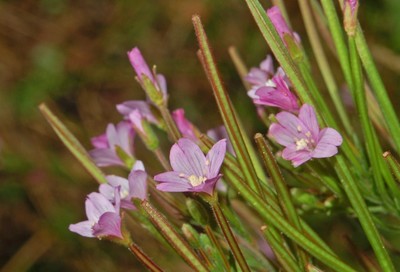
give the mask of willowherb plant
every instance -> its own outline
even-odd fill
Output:
[[[311,70],[311,65],[302,44],[302,38],[290,28],[283,1],[267,10],[256,0],[245,0],[272,53],[256,67],[247,70],[235,49],[231,48],[230,53],[248,92],[268,130],[267,139],[260,132],[254,137],[259,156],[249,138],[221,80],[206,34],[199,17],[193,15],[193,22],[199,45],[198,56],[212,87],[224,125],[204,135],[186,116],[183,108],[169,112],[166,78],[150,69],[139,49],[135,47],[127,54],[147,99],[143,101],[127,101],[117,105],[122,121],[116,125],[108,124],[105,134],[92,138],[93,149],[88,153],[43,103],[40,109],[61,139],[93,177],[100,183],[99,192],[89,193],[86,202],[87,221],[69,225],[70,230],[84,236],[110,240],[125,246],[151,271],[163,271],[134,241],[141,238],[131,235],[124,218],[131,216],[146,226],[154,228],[160,233],[156,238],[165,240],[194,271],[395,271],[397,241],[384,239],[378,230],[384,231],[390,237],[399,233],[400,212],[400,166],[395,158],[400,150],[400,125],[394,109],[372,59],[357,19],[358,1],[339,1],[343,12],[343,26],[332,1],[298,1],[317,65],[323,77],[324,86],[317,86]],[[350,236],[346,241],[354,256],[345,258],[334,251],[335,245],[320,238],[321,229],[312,227],[305,214],[319,211],[326,217],[333,213],[344,213],[348,219],[360,225],[360,234],[366,237],[375,256],[366,254]],[[339,95],[339,85],[329,65],[320,37],[332,39],[344,79],[358,113],[358,118],[351,117]],[[139,157],[147,155],[134,153],[134,143],[139,136],[149,151],[154,153],[163,169],[156,173],[147,173]],[[169,161],[161,148],[158,134],[153,131],[154,126],[166,132],[171,144]],[[117,166],[130,170],[127,178],[113,175],[104,175],[100,167]],[[186,222],[178,221],[162,214],[172,207]],[[318,16],[327,32],[319,36],[313,17]],[[391,152],[383,152],[381,142],[391,146]],[[378,103],[380,112],[372,116],[369,107],[377,108]],[[352,129],[357,121],[361,126],[361,132]],[[281,66],[274,69],[273,55]],[[366,85],[373,91],[373,95],[367,95]],[[385,133],[375,130],[383,124]],[[216,221],[210,219],[211,211]],[[203,209],[210,204],[211,210]]]

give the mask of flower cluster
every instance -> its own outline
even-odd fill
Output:
[[[290,91],[290,82],[282,68],[280,66],[275,73],[272,57],[269,54],[266,59],[262,61],[259,67],[255,67],[251,68],[245,79],[251,84],[251,88],[248,92],[248,96],[252,98],[254,103],[259,106],[268,106],[275,107],[284,110],[276,115],[277,123],[273,123],[269,129],[269,136],[285,147],[282,153],[283,158],[292,162],[293,166],[298,166],[313,158],[324,158],[334,156],[338,151],[337,146],[341,146],[342,138],[338,132],[331,128],[325,128],[320,130],[314,109],[311,105],[305,104],[300,107],[299,102],[295,94]],[[275,27],[282,40],[286,43],[287,37],[294,39],[300,45],[300,39],[298,35],[290,30],[285,21],[278,7],[272,7],[267,12],[268,15]]]
[[[87,220],[69,226],[69,230],[82,236],[89,237],[116,239],[124,239],[121,226],[122,226],[121,209],[133,210],[137,208],[132,204],[132,199],[137,198],[143,200],[147,199],[147,176],[141,161],[137,161],[127,179],[118,176],[110,175],[106,177],[108,183],[99,185],[99,192],[90,193],[87,197],[85,205]]]

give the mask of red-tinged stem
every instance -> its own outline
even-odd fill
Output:
[[[157,272],[163,272],[163,270],[150,259],[136,244],[132,242],[132,243],[129,244],[128,248],[133,255],[150,271]]]

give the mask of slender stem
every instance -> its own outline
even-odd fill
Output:
[[[219,109],[227,131],[243,174],[253,190],[262,195],[262,190],[260,185],[258,179],[243,138],[240,128],[237,116],[233,108],[232,103],[228,96],[217,69],[206,34],[199,17],[194,15],[192,19],[199,45],[201,49],[200,53],[203,65],[208,78],[212,86]]]
[[[347,166],[345,161],[341,154],[335,156],[337,162],[336,169],[348,198],[358,217],[362,227],[367,237],[370,242],[372,247],[383,270],[384,271],[395,271],[392,263],[379,234],[374,223],[372,218],[369,212],[366,204],[361,194],[357,184],[353,178],[350,171]]]
[[[251,84],[245,80],[245,78],[248,73],[248,69],[240,56],[235,46],[230,46],[228,50],[230,56],[239,75],[246,90],[250,90],[251,88]]]
[[[337,271],[343,272],[348,271],[356,271],[337,258],[332,252],[321,245],[322,241],[314,242],[319,239],[313,239],[317,236],[315,234],[311,234],[312,232],[310,228],[306,228],[306,223],[302,224],[303,229],[309,232],[310,238],[306,237],[290,224],[287,221],[284,217],[269,204],[261,199],[258,195],[245,184],[234,179],[231,179],[232,184],[236,190],[240,192],[241,194],[258,213],[266,223],[273,226],[283,232],[288,237],[326,265]]]
[[[169,171],[173,170],[172,169],[167,159],[164,154],[160,148],[158,148],[154,150],[154,152],[157,158],[165,170]]]
[[[157,272],[163,272],[163,270],[150,259],[135,243],[131,242],[128,247],[128,248],[132,254],[136,256],[139,261],[150,271]]]
[[[271,248],[275,254],[284,271],[293,272],[305,271],[303,270],[305,269],[301,269],[297,263],[294,257],[283,244],[278,241],[277,236],[280,236],[275,229],[271,227],[263,226],[262,225],[261,230],[264,236]]]
[[[339,20],[332,0],[320,0],[325,13],[330,31],[335,45],[341,67],[346,81],[351,92],[352,92],[353,88],[353,83],[348,51],[346,43],[344,37],[341,24]]]
[[[57,135],[64,144],[76,158],[95,180],[99,183],[108,183],[104,173],[100,169],[93,161],[87,152],[78,140],[47,106],[47,105],[43,103],[39,105],[39,109],[53,129]]]
[[[231,271],[231,267],[225,255],[219,242],[215,236],[211,228],[207,225],[206,224],[205,229],[206,233],[210,240],[214,245],[219,253],[219,254],[223,261],[226,271]]]
[[[366,143],[366,148],[369,159],[372,167],[372,171],[377,189],[380,195],[384,199],[388,197],[384,182],[380,173],[380,169],[378,160],[380,159],[378,156],[374,141],[374,132],[368,114],[368,109],[366,103],[365,91],[363,85],[362,73],[359,61],[355,43],[354,37],[349,37],[349,46],[354,88],[353,91],[355,99],[361,125],[365,139]]]
[[[167,107],[162,105],[163,106],[159,106],[158,108],[165,122],[167,129],[168,134],[171,139],[173,142],[177,142],[181,137],[181,134],[178,129]]]
[[[220,227],[222,232],[226,239],[231,249],[232,253],[234,256],[240,267],[243,272],[249,272],[251,271],[248,265],[240,248],[239,247],[235,237],[232,231],[226,218],[223,213],[222,209],[219,205],[216,197],[212,197],[211,199],[208,199],[209,204],[210,204],[215,216],[217,222]]]
[[[383,114],[385,116],[384,120],[385,120],[390,133],[393,139],[400,139],[400,123],[387,92],[374,61],[364,36],[363,31],[359,23],[358,24],[355,39],[358,52],[360,58],[373,90],[374,91],[379,104]],[[395,141],[394,143],[396,147],[398,152],[400,152],[400,141]],[[338,0],[341,7],[343,6],[343,1]],[[330,0],[326,2],[331,2]]]
[[[329,66],[327,58],[323,49],[321,41],[312,18],[312,13],[309,5],[309,1],[298,0],[303,19],[310,42],[313,49],[316,60],[319,67],[328,90],[337,111],[346,131],[349,136],[354,135],[352,127],[347,116],[342,102],[338,92],[338,88],[334,79],[332,71]]]
[[[182,237],[178,233],[174,228],[163,215],[156,210],[148,201],[144,200],[141,204],[141,206],[155,226],[169,243],[175,250],[195,271],[204,272],[208,271],[208,270],[203,263],[192,249]]]
[[[244,188],[238,185],[241,183],[244,184],[243,177],[238,170],[238,165],[234,157],[230,154],[226,154],[223,170],[225,176],[227,177],[226,179],[239,193]],[[320,247],[334,256],[333,252],[326,244],[314,231],[307,223],[300,219],[305,235]],[[278,206],[278,201],[274,191],[268,187],[264,186],[265,190],[264,191],[265,197],[265,201],[263,198],[261,206],[269,207],[269,208],[274,210],[276,213],[281,214],[282,212],[279,205]],[[201,135],[200,139],[204,145],[204,151],[208,151],[213,145],[205,135]]]
[[[278,165],[271,151],[262,134],[258,133],[254,137],[265,165],[274,184],[277,193],[277,197],[282,211],[285,216],[292,225],[298,229],[298,231],[303,232],[302,229],[298,214],[293,204],[291,196],[287,187],[284,179]],[[309,261],[308,257],[302,249],[296,246],[295,248],[302,263],[302,267],[306,267],[306,265]]]

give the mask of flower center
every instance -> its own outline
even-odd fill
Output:
[[[301,139],[296,141],[296,151],[305,149],[308,145],[308,140],[307,140],[303,138]]]
[[[296,150],[297,151],[305,149],[313,150],[311,149],[315,148],[315,142],[312,138],[312,135],[310,131],[307,131],[305,134],[306,137],[298,139],[299,138],[295,138]],[[301,126],[298,126],[297,129],[298,133],[301,133],[302,131],[302,130]]]
[[[129,191],[125,189],[121,190],[120,193],[121,199],[122,199],[126,198],[129,194]]]
[[[188,178],[189,183],[194,187],[198,186],[205,182],[205,181],[207,178],[203,176],[190,175]]]

